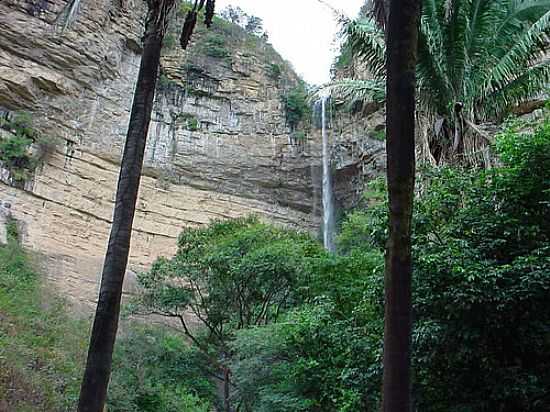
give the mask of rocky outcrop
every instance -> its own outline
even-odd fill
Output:
[[[0,182],[0,202],[10,204],[12,215],[19,223],[23,243],[42,256],[49,277],[61,292],[79,302],[90,302],[95,299],[97,282],[110,225],[119,161],[125,136],[140,57],[140,36],[144,3],[138,0],[93,0],[80,2],[74,19],[65,19],[74,3],[63,0],[3,0],[0,4],[0,107],[11,112],[24,110],[32,113],[34,126],[39,133],[59,137],[63,141],[38,169],[25,191]],[[298,80],[269,46],[258,39],[245,36],[238,28],[222,25],[217,34],[231,38],[226,45],[210,42],[209,33],[199,33],[187,55],[174,48],[165,50],[147,147],[145,174],[140,192],[130,259],[130,275],[148,266],[158,256],[174,253],[176,236],[184,226],[204,224],[213,219],[233,217],[254,213],[269,221],[316,231],[318,226],[318,151],[315,142],[297,145],[292,143],[280,96]],[[273,72],[273,63],[283,69],[280,75]]]
[[[385,138],[384,134],[385,126],[385,116],[383,110],[377,110],[367,115],[356,115],[341,109],[334,112],[332,120],[331,162],[333,166],[334,196],[337,207],[341,210],[346,210],[357,206],[360,202],[369,182],[384,174],[386,165]]]
[[[17,220],[23,244],[43,257],[44,269],[58,290],[75,301],[89,303],[94,300],[110,226],[116,182],[140,60],[144,2],[140,0],[3,0],[0,4],[0,119],[22,110],[30,113],[37,134],[53,136],[61,142],[24,183],[15,187],[7,169],[0,170],[0,204],[10,206],[10,214]],[[255,214],[271,222],[318,232],[321,197],[320,133],[309,132],[306,140],[297,140],[287,125],[283,101],[286,93],[300,81],[286,62],[265,41],[245,33],[241,28],[216,18],[212,31],[199,28],[187,53],[176,47],[177,30],[184,14],[176,12],[166,40],[145,157],[145,169],[140,192],[131,251],[127,290],[131,290],[135,273],[148,267],[158,256],[173,254],[180,229],[219,219]],[[333,118],[332,141],[336,201],[343,209],[357,204],[365,183],[383,167],[383,143],[371,138],[380,118],[361,123],[341,112]]]

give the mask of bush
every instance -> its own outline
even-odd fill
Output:
[[[208,378],[210,370],[203,356],[195,350],[191,349],[181,337],[168,333],[160,328],[135,325],[118,340],[114,356],[113,372],[109,390],[108,406],[110,411],[117,412],[165,412],[182,411],[207,412],[211,410],[211,403],[215,401],[215,387]]]
[[[295,88],[290,90],[283,98],[285,109],[287,123],[292,130],[296,129],[302,120],[311,114],[311,110],[307,100],[307,92],[304,85],[300,85]]]
[[[550,152],[550,124],[546,122],[533,133],[509,131],[498,137],[496,147],[502,166],[487,171],[446,168],[424,170],[422,178],[423,190],[416,200],[413,224],[413,252],[414,264],[413,301],[415,322],[413,336],[413,392],[416,409],[423,412],[496,411],[547,411],[550,407],[547,390],[550,380],[550,308],[546,302],[550,293]],[[324,256],[311,262],[307,280],[300,287],[302,297],[278,322],[238,331],[231,345],[233,353],[232,369],[238,397],[245,411],[346,411],[379,410],[384,306],[382,254],[387,236],[387,207],[384,184],[377,181],[368,193],[368,210],[353,212],[344,224],[339,244],[344,256]]]
[[[27,180],[31,177],[36,164],[30,152],[30,147],[33,141],[29,138],[18,134],[0,140],[0,161],[3,167],[9,170],[11,178],[16,182],[23,182]]]
[[[183,121],[185,126],[185,129],[189,131],[196,131],[200,129],[200,123],[196,116],[192,114],[188,113],[183,113],[179,115],[179,119]]]
[[[209,33],[206,37],[201,43],[206,55],[211,57],[218,58],[224,58],[229,56],[230,54],[226,47],[226,43],[225,39],[222,35],[215,33]]]
[[[460,411],[543,411],[550,408],[547,388],[550,382],[550,344],[547,326],[550,322],[550,310],[546,302],[550,292],[550,167],[550,128],[547,120],[533,133],[519,133],[511,129],[498,137],[496,147],[502,163],[500,167],[485,171],[455,169],[449,167],[424,171],[424,192],[416,201],[413,222],[413,244],[414,270],[413,299],[415,322],[413,337],[414,393],[418,409],[427,412]],[[382,203],[364,212],[355,212],[344,225],[345,241],[341,245],[346,250],[384,249],[387,223],[387,205]]]
[[[276,63],[270,63],[268,67],[269,67],[268,73],[271,78],[277,82],[280,78],[282,74],[282,69],[280,65]]]
[[[379,389],[381,382],[382,333],[383,329],[380,294],[383,284],[380,268],[381,254],[341,257],[334,256],[320,261],[312,270],[313,276],[306,285],[311,298],[308,302],[289,312],[282,321],[268,326],[240,331],[232,345],[235,354],[232,370],[239,398],[245,406],[245,411],[341,411],[376,410],[379,403]]]
[[[87,325],[80,321],[70,319],[66,314],[65,303],[57,297],[48,295],[40,288],[40,281],[31,264],[28,256],[17,243],[16,225],[12,222],[8,231],[9,239],[8,247],[0,247],[0,331],[0,398],[10,411],[25,410],[38,410],[48,412],[74,410],[80,386],[80,381],[87,342]]]
[[[10,119],[3,118],[0,128],[10,132],[7,138],[0,139],[0,161],[5,169],[9,170],[11,178],[17,186],[23,183],[31,178],[37,166],[43,163],[55,150],[57,146],[61,143],[61,139],[51,137],[38,134],[32,127],[32,118],[29,113],[17,113]],[[31,146],[35,149],[33,153]]]
[[[66,304],[59,297],[47,293],[31,264],[29,257],[17,243],[17,225],[11,220],[8,230],[9,244],[0,249],[0,403],[10,411],[37,411],[46,412],[75,411],[77,403],[88,341],[89,322],[70,318]],[[167,412],[180,411],[209,412],[215,399],[215,389],[209,378],[210,371],[201,354],[191,349],[181,337],[173,335],[158,327],[147,327],[128,321],[121,325],[121,332],[115,347],[112,378],[109,389],[109,410],[123,412]]]

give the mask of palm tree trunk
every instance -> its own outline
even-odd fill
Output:
[[[385,290],[384,372],[383,377],[383,412],[409,412],[411,408],[410,355],[411,329],[412,324],[411,295],[412,266],[411,251],[411,227],[415,174],[415,73],[420,5],[420,0],[391,0],[389,18],[387,26],[387,141],[387,175],[389,199],[389,237],[386,249]]]
[[[157,11],[150,6],[145,31],[143,53],[134,98],[118,183],[113,221],[103,270],[99,297],[93,326],[84,378],[82,383],[78,408],[78,412],[101,412],[104,407],[111,370],[113,349],[117,332],[124,274],[127,266],[132,228],[144,156],[146,141],[152,110],[164,31],[165,11],[161,6]]]

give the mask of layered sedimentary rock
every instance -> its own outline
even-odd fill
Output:
[[[111,219],[118,170],[140,58],[140,35],[144,10],[142,1],[83,0],[75,9],[71,0],[4,0],[0,5],[0,105],[4,112],[26,111],[31,113],[36,132],[61,138],[62,142],[39,168],[23,190],[0,182],[0,202],[9,206],[13,217],[18,222],[24,244],[43,256],[46,271],[59,290],[78,301],[89,302],[94,300]],[[187,55],[176,48],[165,50],[146,153],[146,166],[139,199],[130,260],[130,271],[137,271],[147,267],[157,256],[173,254],[177,235],[184,226],[204,224],[213,219],[235,217],[253,213],[273,222],[315,231],[318,225],[315,177],[319,162],[316,144],[296,146],[290,137],[281,96],[299,80],[263,41],[244,37],[238,28],[230,28],[238,38],[226,44],[228,55],[221,56],[199,47],[200,38],[209,34],[200,32]],[[283,73],[275,76],[272,72],[274,63],[283,68]]]
[[[91,303],[95,298],[110,225],[117,177],[139,65],[145,3],[140,0],[2,0],[0,7],[0,117],[8,118],[20,110],[30,113],[36,133],[56,137],[60,142],[24,184],[15,186],[5,168],[0,175],[0,202],[17,222],[24,245],[41,255],[45,271],[60,291],[77,302]],[[300,82],[288,64],[265,41],[245,33],[241,28],[217,19],[211,32],[199,27],[187,52],[180,51],[176,41],[183,14],[175,12],[166,40],[145,157],[145,166],[133,235],[128,280],[137,271],[147,268],[158,256],[173,254],[178,234],[185,226],[199,225],[217,219],[256,214],[268,221],[317,233],[319,229],[321,151],[320,136],[314,131],[298,143],[287,124],[284,103],[285,95]],[[381,168],[381,143],[369,138],[365,125],[353,126],[351,118],[339,117],[334,120],[332,140],[336,198],[340,207],[349,207],[359,200],[364,182]],[[2,138],[9,138],[4,129]]]

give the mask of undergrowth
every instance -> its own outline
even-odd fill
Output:
[[[49,292],[33,267],[32,257],[19,246],[16,222],[8,222],[8,245],[0,248],[0,411],[19,412],[66,412],[75,412],[88,342],[89,319],[73,319],[65,301]],[[180,336],[174,336],[161,328],[125,319],[115,350],[108,405],[108,412],[173,412],[177,411],[208,412],[215,399],[215,392],[202,359],[187,344]]]

